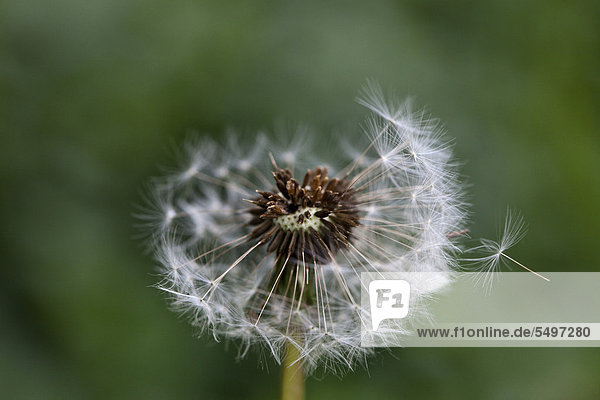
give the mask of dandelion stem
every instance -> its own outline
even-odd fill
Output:
[[[284,359],[282,364],[281,379],[281,400],[300,400],[304,399],[304,374],[301,361],[299,361],[300,353],[296,346],[289,341],[286,344]]]

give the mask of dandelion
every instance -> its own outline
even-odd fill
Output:
[[[187,314],[194,325],[213,334],[216,339],[235,339],[242,357],[254,345],[266,349],[276,361],[286,365],[287,383],[318,367],[335,370],[354,367],[373,350],[361,346],[361,328],[368,324],[368,311],[360,307],[360,272],[449,272],[455,270],[460,249],[457,242],[464,233],[467,210],[450,145],[437,123],[421,112],[413,112],[409,103],[399,103],[386,99],[379,88],[371,83],[358,101],[373,113],[363,126],[366,140],[361,148],[349,140],[337,147],[310,147],[310,133],[291,139],[292,147],[271,146],[267,136],[259,135],[250,144],[232,133],[224,146],[205,139],[187,143],[185,155],[187,159],[183,168],[155,182],[153,196],[156,214],[147,224],[153,228],[151,244],[161,265],[162,279],[158,286],[170,295],[174,308]],[[415,287],[419,296],[429,296],[441,286],[424,280]],[[388,335],[391,330],[381,329],[371,334]]]

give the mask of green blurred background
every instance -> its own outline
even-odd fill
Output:
[[[274,121],[307,122],[324,133],[356,127],[368,113],[352,101],[368,76],[403,96],[409,95],[443,121],[456,144],[457,157],[467,161],[462,170],[468,176],[473,207],[472,236],[492,237],[507,203],[525,214],[530,226],[529,235],[510,253],[539,271],[599,271],[600,191],[600,10],[599,1],[414,1],[194,2],[126,1],[50,1],[0,1],[0,213],[2,265],[0,284],[0,399],[54,399],[277,398],[279,369],[256,354],[236,363],[234,346],[196,338],[185,320],[168,311],[164,298],[152,287],[154,264],[135,238],[133,212],[149,177],[160,173],[159,165],[174,165],[173,148],[191,129],[218,135],[230,125],[246,132],[272,127]],[[514,349],[399,349],[372,359],[368,371],[360,370],[341,379],[326,375],[308,381],[308,399],[408,398],[485,399],[600,399],[600,351],[596,349]]]

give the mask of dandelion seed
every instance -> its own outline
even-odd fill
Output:
[[[469,250],[469,252],[477,252],[487,254],[480,257],[462,259],[470,265],[475,267],[479,272],[476,279],[477,282],[481,282],[486,290],[489,291],[493,282],[493,272],[499,272],[501,265],[509,265],[509,262],[515,264],[529,272],[549,282],[549,279],[534,271],[508,255],[506,251],[514,246],[525,236],[527,229],[524,219],[521,215],[508,209],[504,221],[502,231],[497,241],[486,239],[480,239],[480,245]]]
[[[293,345],[296,363],[310,371],[318,366],[331,369],[352,368],[373,350],[361,346],[361,326],[366,326],[369,313],[360,306],[360,272],[448,272],[456,269],[458,244],[465,231],[466,205],[449,143],[436,123],[421,113],[412,112],[408,104],[386,100],[378,87],[370,83],[359,101],[374,113],[364,126],[366,141],[361,147],[348,141],[337,148],[312,147],[308,129],[290,139],[292,146],[284,149],[261,135],[250,141],[233,135],[224,147],[204,138],[187,145],[187,164],[155,185],[154,198],[158,199],[152,241],[164,278],[159,285],[172,299],[174,307],[189,314],[192,324],[210,331],[217,338],[236,339],[242,355],[256,345],[262,346],[279,362],[288,354],[284,349]],[[432,294],[431,282],[414,289],[425,296]],[[398,330],[383,329],[369,333],[375,336],[397,334]]]

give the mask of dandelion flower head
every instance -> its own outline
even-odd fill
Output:
[[[171,297],[173,307],[187,314],[194,326],[211,332],[215,338],[235,339],[242,356],[255,345],[268,350],[279,363],[286,344],[296,346],[300,361],[310,369],[319,366],[336,369],[340,366],[351,367],[373,350],[361,346],[361,331],[368,311],[360,308],[360,272],[450,272],[456,269],[459,233],[464,231],[466,211],[462,190],[450,147],[437,123],[421,112],[413,112],[409,104],[386,99],[377,85],[368,85],[358,102],[370,109],[371,115],[362,127],[364,144],[357,146],[355,138],[341,138],[335,146],[312,146],[309,131],[296,132],[289,146],[272,145],[268,136],[256,135],[250,140],[231,134],[227,143],[222,144],[203,138],[186,143],[183,167],[153,184],[153,212],[146,221],[152,230],[151,245],[160,264],[162,279],[158,286]],[[440,286],[424,281],[415,288],[417,296],[428,296]],[[383,329],[372,333],[379,336],[390,332]]]

